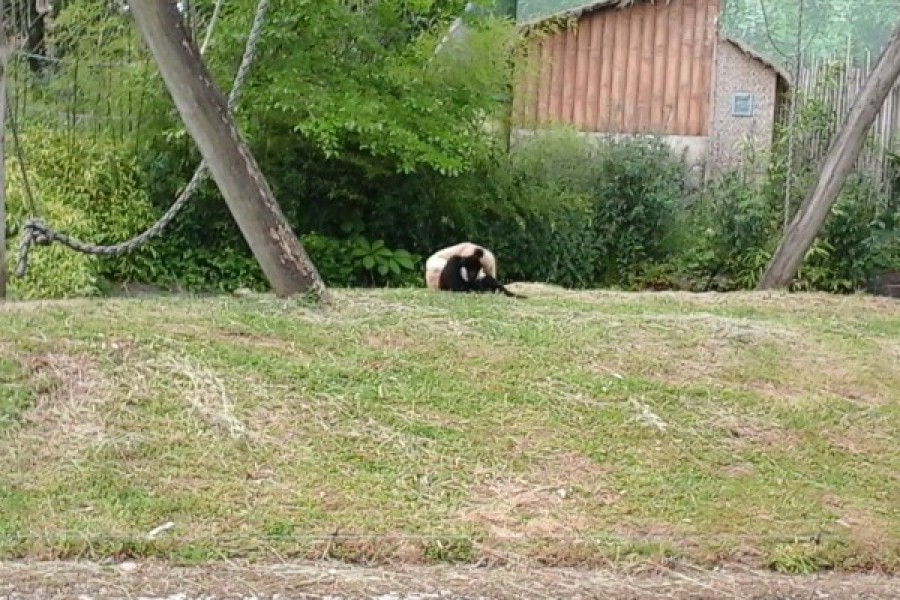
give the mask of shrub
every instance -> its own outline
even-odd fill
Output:
[[[740,171],[725,174],[705,189],[695,204],[690,207],[686,228],[694,232],[694,239],[688,244],[681,256],[682,274],[690,279],[703,278],[705,282],[690,287],[705,289],[712,287],[721,291],[752,288],[758,281],[774,249],[774,243],[779,232],[780,214],[778,206],[758,183],[752,183]]]
[[[724,291],[755,288],[783,234],[784,198],[777,170],[762,180],[750,180],[740,170],[723,174],[708,186],[688,212],[682,234],[686,240],[683,251],[656,273],[657,277],[675,286],[698,290],[713,289]],[[900,262],[900,216],[896,204],[879,191],[868,176],[855,173],[849,178],[822,231],[810,249],[792,285],[792,289],[850,293],[863,288],[871,279]],[[791,198],[793,206],[799,205],[799,199]],[[795,193],[802,193],[804,188],[798,187]],[[683,232],[694,231],[693,236]]]
[[[484,219],[489,225],[485,238],[503,256],[504,272],[514,277],[576,287],[603,285],[633,286],[655,262],[665,260],[673,250],[673,226],[682,207],[684,172],[682,165],[665,145],[653,140],[631,139],[593,142],[567,131],[545,133],[514,148],[487,178],[499,183],[499,190],[494,190],[499,208]]]
[[[869,281],[878,275],[900,264],[900,207],[879,191],[869,178],[856,173],[849,178],[820,235],[815,242],[799,272],[793,287],[800,290],[816,290],[848,293],[864,288]]]
[[[41,218],[51,227],[83,240],[103,245],[121,242],[142,231],[153,221],[152,207],[140,182],[140,171],[132,158],[105,139],[72,136],[49,129],[33,128],[20,136],[31,186]],[[98,294],[107,278],[127,278],[140,274],[139,265],[151,263],[147,254],[133,256],[130,263],[121,259],[99,258],[75,253],[57,244],[50,247],[34,247],[31,252],[28,275],[23,278],[12,278],[11,295],[24,298],[52,298]],[[17,234],[29,211],[18,161],[11,156],[8,168],[8,204],[7,227],[11,235]],[[11,253],[10,262],[18,258]]]
[[[432,249],[467,239],[481,243],[491,248],[498,257],[500,277],[505,280],[531,280],[575,287],[592,285],[597,258],[591,233],[592,215],[588,191],[590,170],[589,147],[580,139],[564,131],[551,133],[524,144],[515,145],[509,154],[498,156],[475,171],[444,183],[437,193],[449,199],[442,202],[445,207],[459,206],[458,213],[443,209],[442,220],[446,227],[441,236],[434,240]]]
[[[685,177],[684,165],[672,155],[670,148],[660,141],[635,138],[630,140],[607,142],[600,146],[599,168],[593,184],[593,228],[600,257],[597,272],[597,284],[633,287],[640,279],[641,275],[655,264],[666,260],[674,250],[674,229],[679,213],[684,209]]]
[[[310,257],[326,284],[330,286],[343,287],[359,285],[406,286],[413,285],[421,280],[420,264],[422,258],[403,250],[393,250],[387,247],[382,239],[372,242],[360,237],[349,239],[337,239],[313,233],[302,236],[302,242]]]
[[[590,287],[594,282],[594,273],[598,258],[591,229],[592,217],[588,198],[572,193],[559,193],[555,195],[560,204],[554,207],[523,207],[511,214],[501,213],[487,220],[480,236],[468,236],[482,241],[492,249],[498,257],[502,278],[545,282],[570,287]],[[541,192],[540,188],[531,187],[532,193]]]

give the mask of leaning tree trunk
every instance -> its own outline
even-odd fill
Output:
[[[252,153],[241,138],[224,98],[214,83],[172,0],[128,0],[135,20],[157,64],[163,79],[188,131],[197,145],[231,212],[276,295],[287,296],[308,291],[323,295],[325,288],[320,276],[284,216]]]
[[[867,132],[900,74],[900,25],[895,30],[859,95],[854,102],[846,122],[832,144],[821,167],[816,185],[807,196],[789,226],[758,284],[758,289],[784,288],[789,286],[824,223],[859,155]]]

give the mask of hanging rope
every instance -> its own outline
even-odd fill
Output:
[[[208,177],[208,169],[205,161],[201,161],[188,184],[168,211],[146,231],[131,239],[118,244],[105,246],[88,243],[51,229],[38,218],[29,218],[23,226],[17,268],[15,273],[17,277],[24,277],[27,273],[29,253],[33,245],[49,245],[54,242],[60,243],[74,251],[95,256],[120,256],[134,251],[161,234],[166,227],[170,224]],[[242,59],[227,100],[228,111],[233,113],[239,104],[242,88],[256,55],[268,7],[269,0],[259,0]],[[36,204],[28,183],[27,174],[14,124],[11,123],[19,159],[27,202],[32,208]]]
[[[211,17],[207,27],[205,37],[200,49],[201,56],[204,54],[211,40],[213,31],[218,20],[221,10],[223,4],[223,0],[217,0]]]

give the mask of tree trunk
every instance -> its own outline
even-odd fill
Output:
[[[129,0],[130,9],[187,129],[197,145],[231,212],[276,295],[281,297],[309,291],[322,295],[326,290],[319,274],[286,220],[267,182],[249,149],[241,138],[225,99],[214,83],[200,56],[198,48],[188,34],[173,0]]]
[[[758,284],[758,289],[781,288],[789,286],[824,223],[859,155],[867,132],[897,79],[900,74],[900,25],[895,30],[859,95],[854,102],[846,122],[831,145],[820,170],[816,185],[807,196],[789,226]]]

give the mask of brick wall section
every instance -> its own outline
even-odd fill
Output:
[[[715,172],[740,165],[747,152],[747,146],[752,146],[759,152],[767,152],[771,145],[775,120],[777,75],[774,70],[744,53],[733,44],[720,37],[717,42],[715,82],[708,162],[708,171]],[[749,117],[732,116],[732,98],[735,93],[753,93],[754,115]]]

